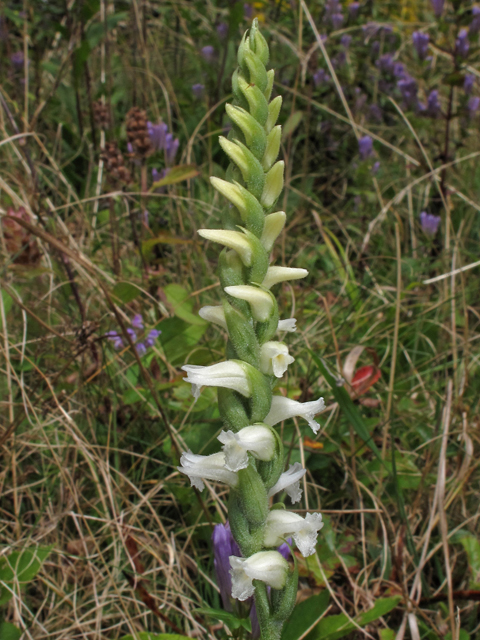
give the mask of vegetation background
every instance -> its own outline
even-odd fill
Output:
[[[289,218],[275,257],[279,264],[308,268],[308,279],[281,288],[282,317],[296,316],[298,330],[287,339],[295,359],[281,392],[304,402],[323,394],[327,404],[316,438],[302,422],[286,422],[281,431],[291,462],[303,461],[308,469],[301,509],[321,510],[325,520],[316,556],[302,562],[298,606],[284,632],[284,640],[335,640],[347,635],[386,639],[480,638],[479,442],[479,346],[480,308],[478,267],[480,219],[478,8],[469,2],[364,0],[360,3],[272,0],[249,3],[214,0],[10,0],[0,8],[0,211],[1,215],[0,378],[0,637],[4,640],[153,638],[164,632],[206,638],[243,637],[246,625],[223,612],[214,576],[210,540],[213,524],[225,521],[225,487],[210,484],[201,497],[175,469],[182,449],[209,454],[220,429],[214,391],[205,388],[196,405],[179,369],[184,363],[207,364],[223,359],[225,336],[198,316],[199,307],[219,300],[214,251],[194,233],[201,227],[213,227],[224,204],[209,185],[209,175],[223,176],[228,164],[217,138],[229,128],[225,110],[239,38],[256,15],[270,44],[276,92],[284,97],[282,154],[287,167],[282,206]],[[412,42],[414,31],[430,35],[426,44]]]

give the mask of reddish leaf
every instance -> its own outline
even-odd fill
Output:
[[[140,552],[138,549],[137,544],[133,537],[132,538],[129,534],[126,538],[125,543],[128,553],[135,567],[136,572],[139,574],[143,574],[145,571],[145,569],[139,558]]]
[[[376,382],[380,379],[381,373],[378,368],[368,365],[370,366],[363,366],[356,371],[351,384],[352,388],[357,396],[362,395]]]

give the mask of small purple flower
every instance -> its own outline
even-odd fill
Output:
[[[358,2],[352,2],[348,7],[350,19],[354,20],[357,16],[360,8],[360,3]]]
[[[211,45],[205,45],[201,50],[201,54],[204,59],[207,63],[212,63],[215,58],[215,50],[213,46]]]
[[[173,134],[169,133],[166,137],[165,146],[165,152],[166,164],[170,165],[174,163],[175,157],[179,147],[179,141],[177,138],[173,139]]]
[[[132,341],[133,342],[135,342],[137,340],[137,336],[135,331],[134,330],[134,329],[129,327],[129,328],[126,329],[126,331],[129,335]]]
[[[154,151],[162,151],[165,147],[165,143],[166,137],[168,130],[168,124],[161,122],[158,124],[154,124],[148,120],[147,125],[147,129],[151,144]]]
[[[469,98],[468,104],[469,118],[472,119],[476,114],[480,106],[480,98],[473,96]]]
[[[320,68],[313,75],[313,79],[315,87],[317,88],[323,84],[328,82],[330,81],[330,77],[326,72],[324,69]]]
[[[429,94],[427,100],[427,111],[429,116],[436,118],[440,114],[441,110],[441,106],[439,100],[439,94],[438,90],[432,90]]]
[[[343,34],[340,40],[341,45],[346,49],[348,49],[350,45],[353,37],[348,34]]]
[[[14,70],[20,71],[23,69],[24,65],[24,55],[22,51],[19,51],[12,54],[11,53],[10,60],[12,64],[12,66],[16,69]]]
[[[105,334],[105,335],[109,341],[111,341],[115,350],[119,350],[123,348],[124,344],[122,339],[120,335],[115,331],[110,331]]]
[[[358,143],[359,149],[359,153],[361,160],[365,160],[369,157],[373,155],[373,141],[370,136],[366,135],[359,139]]]
[[[476,6],[472,7],[472,20],[469,27],[469,33],[473,35],[479,32],[480,30],[480,7]]]
[[[420,222],[423,230],[425,234],[431,237],[435,236],[438,230],[441,221],[441,217],[422,211],[420,215]]]
[[[222,22],[217,25],[216,30],[219,37],[222,40],[226,39],[228,35],[229,31],[229,27],[227,23],[223,22]]]
[[[244,9],[244,19],[249,20],[253,18],[254,11],[252,6],[248,3],[244,3],[243,7]]]
[[[132,326],[133,327],[138,330],[143,330],[144,326],[143,322],[143,318],[141,314],[136,314],[133,318],[131,322]]]
[[[393,74],[395,77],[400,79],[407,75],[403,64],[399,62],[396,62],[393,67]]]
[[[159,171],[155,168],[152,168],[152,178],[154,183],[159,181],[165,177],[170,172],[170,168],[167,167]],[[155,193],[162,193],[166,192],[166,186],[162,186],[155,189]]]
[[[465,76],[464,83],[463,87],[465,92],[468,96],[472,91],[474,86],[475,80],[475,78],[473,74],[468,74],[468,72]]]
[[[429,36],[428,34],[420,32],[413,32],[412,37],[413,45],[418,55],[421,60],[425,60],[428,54]]]
[[[381,164],[380,161],[376,161],[373,165],[371,169],[371,172],[372,176],[375,176],[378,172],[380,168]]]
[[[438,19],[440,17],[443,12],[444,6],[444,0],[431,0],[432,7],[435,15]]]
[[[334,13],[331,17],[331,22],[334,30],[337,30],[341,28],[344,19],[343,14],[339,13]]]
[[[383,73],[388,74],[393,74],[395,64],[392,55],[387,53],[381,56],[375,63],[376,67]]]
[[[140,342],[135,345],[135,349],[137,353],[139,356],[143,356],[146,352],[147,350],[145,344],[141,342]]]
[[[214,567],[218,585],[224,608],[227,611],[232,611],[231,593],[232,585],[230,571],[230,564],[229,560],[230,556],[241,556],[241,552],[231,533],[228,521],[225,525],[221,524],[215,525],[212,536],[212,540],[214,560]]]
[[[467,29],[461,29],[456,40],[456,54],[463,58],[467,57],[469,50],[469,46],[468,33]]]
[[[200,99],[202,98],[204,93],[205,87],[203,84],[199,83],[192,85],[192,90],[193,94],[196,99]]]
[[[402,79],[397,82],[397,86],[401,92],[404,103],[407,107],[417,106],[417,91],[418,89],[417,84],[413,77],[406,73]]]
[[[147,348],[149,348],[153,347],[156,341],[162,332],[153,328],[148,334],[147,338],[145,340],[145,344]]]

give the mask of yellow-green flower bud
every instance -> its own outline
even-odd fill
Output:
[[[267,101],[269,101],[272,93],[275,74],[275,71],[272,69],[267,72],[267,87],[264,92],[265,97]]]
[[[228,286],[224,288],[225,292],[232,297],[248,302],[250,306],[253,318],[260,322],[267,322],[271,315],[274,309],[274,300],[271,294],[258,287],[247,285],[240,285],[236,286]]]
[[[256,198],[260,198],[264,188],[265,178],[262,165],[249,150],[247,147],[237,140],[231,141],[224,137],[220,137],[219,142],[225,152],[233,162],[237,165],[241,172],[248,189]]]
[[[264,154],[266,146],[266,135],[264,127],[251,115],[244,109],[227,103],[226,108],[227,113],[230,118],[239,128],[245,136],[246,144],[257,159],[261,160]]]
[[[276,284],[285,281],[301,279],[307,276],[309,272],[305,269],[297,268],[291,268],[279,266],[273,266],[268,268],[266,276],[262,283],[263,288],[269,289]]]
[[[263,232],[261,237],[261,241],[266,251],[270,252],[274,243],[284,227],[286,219],[286,215],[284,211],[279,211],[270,214],[265,217],[265,223]]]
[[[280,147],[282,134],[281,127],[280,125],[276,125],[267,136],[267,143],[265,152],[262,161],[263,170],[268,171],[275,161],[277,159]]]
[[[269,105],[269,112],[267,120],[265,127],[267,134],[269,133],[276,124],[280,111],[282,104],[282,96],[277,96]]]
[[[281,192],[284,185],[284,180],[283,176],[284,172],[284,161],[279,161],[274,164],[267,174],[265,180],[265,184],[261,199],[261,204],[267,209],[273,206]]]
[[[214,230],[200,229],[198,232],[199,235],[207,240],[219,243],[227,247],[236,251],[239,255],[244,265],[248,267],[252,265],[252,245],[244,233],[238,231],[224,230]]]

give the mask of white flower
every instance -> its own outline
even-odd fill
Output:
[[[247,301],[251,307],[252,315],[256,321],[266,322],[269,318],[273,311],[274,306],[274,302],[270,294],[257,287],[249,285],[236,285],[224,287],[225,292],[235,298]]]
[[[187,377],[183,379],[192,384],[192,393],[196,400],[200,394],[200,387],[205,386],[222,387],[234,390],[246,397],[250,397],[252,391],[250,381],[243,367],[238,362],[232,361],[226,361],[209,366],[185,365],[181,368],[187,373]]]
[[[270,512],[267,518],[263,544],[267,547],[276,547],[283,543],[288,536],[293,536],[296,544],[303,556],[307,557],[315,553],[315,548],[318,532],[324,525],[322,521],[322,517],[320,513],[310,513],[304,518],[297,514],[292,512],[279,509],[275,509]]]
[[[255,588],[253,584],[253,580],[260,580],[275,589],[282,589],[285,585],[289,567],[288,563],[278,551],[263,551],[254,554],[248,558],[242,558],[231,555],[229,559],[231,568],[230,573],[232,580],[232,597],[241,601],[245,601],[254,594]]]
[[[267,375],[274,375],[278,378],[281,378],[286,371],[289,364],[293,363],[295,359],[289,355],[288,348],[284,343],[273,341],[268,341],[262,345],[260,352],[260,370]]]
[[[286,221],[286,215],[284,211],[280,211],[269,214],[265,218],[264,230],[261,237],[261,241],[266,251],[270,252],[275,241],[283,229]]]
[[[320,425],[313,419],[315,415],[319,413],[325,409],[325,403],[323,398],[313,401],[302,403],[283,396],[273,396],[271,408],[269,413],[264,421],[268,426],[273,426],[282,421],[295,416],[300,416],[307,420],[314,433],[318,432]]]
[[[230,431],[222,431],[217,439],[224,445],[223,449],[225,456],[225,464],[226,468],[234,472],[247,467],[249,462],[248,456],[248,452],[252,453],[254,457],[260,460],[267,461],[271,459],[274,453],[275,445],[275,438],[270,428],[260,425],[246,426],[237,433]]]
[[[285,490],[287,494],[291,499],[293,505],[301,500],[302,490],[300,487],[300,480],[305,475],[306,471],[298,461],[292,465],[290,465],[288,470],[282,474],[276,484],[269,490],[268,494],[269,498],[283,490]]]
[[[196,487],[200,492],[204,487],[203,479],[222,482],[227,484],[232,487],[236,486],[238,482],[238,475],[225,467],[225,454],[221,452],[206,456],[193,454],[190,450],[187,452],[183,452],[180,461],[181,465],[176,469],[189,477],[192,486]]]
[[[293,268],[278,266],[270,266],[261,285],[267,289],[269,289],[276,284],[284,281],[301,279],[307,276],[309,272],[305,269],[299,268]]]
[[[205,306],[200,309],[198,313],[199,313],[200,317],[207,321],[222,327],[227,331],[227,325],[224,311],[223,306],[220,305],[216,306]]]
[[[279,320],[277,330],[279,332],[285,331],[286,332],[295,332],[296,330],[296,318],[288,318],[290,319]]]
[[[197,232],[200,236],[208,240],[219,243],[227,247],[236,251],[239,255],[242,261],[245,266],[251,266],[252,260],[252,247],[246,235],[242,232],[230,230],[213,230],[201,229]]]

